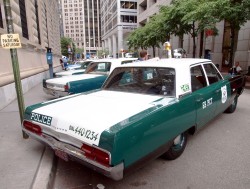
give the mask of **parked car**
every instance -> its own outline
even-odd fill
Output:
[[[63,71],[55,73],[56,78],[57,77],[68,76],[72,75],[83,74],[85,71],[87,67],[92,61],[93,60],[86,60],[82,61],[78,61],[74,64],[75,66],[76,67],[72,67],[66,71]]]
[[[150,61],[137,62],[116,67],[109,76],[100,90],[90,92],[33,105],[26,108],[25,113],[25,118],[22,125],[23,131],[33,138],[51,147],[57,156],[67,161],[71,159],[77,160],[90,168],[116,180],[122,179],[124,175],[152,159],[161,156],[166,159],[173,160],[179,157],[183,152],[187,143],[187,134],[193,134],[218,115],[224,112],[231,113],[235,111],[238,99],[244,89],[245,79],[243,75],[223,77],[216,67],[210,60],[202,59],[162,59]]]
[[[108,76],[109,74],[116,66],[127,63],[130,63],[138,59],[134,58],[121,58],[119,59],[107,59],[93,60],[87,68],[84,74],[72,75],[73,76],[55,78],[43,80],[43,89],[45,93],[56,97],[60,97],[65,96],[70,94],[74,94],[88,91],[98,89],[100,88]]]

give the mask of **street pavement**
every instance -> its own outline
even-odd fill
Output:
[[[54,157],[54,153],[48,148],[36,141],[30,138],[28,139],[23,139],[22,135],[20,118],[18,109],[17,100],[14,100],[11,104],[0,110],[0,121],[1,125],[0,130],[0,189],[29,189],[27,188],[35,189],[58,188],[63,188],[63,180],[54,178],[56,170],[57,170],[56,165],[57,158]],[[24,96],[25,107],[40,102],[52,99],[42,92],[42,82],[40,84],[28,91]],[[85,179],[91,179],[92,171],[85,173]],[[248,82],[246,87],[249,95],[250,82]],[[66,174],[67,173],[66,169],[59,174]],[[135,179],[135,188],[138,184]],[[143,185],[146,183],[139,183],[139,185]],[[91,188],[94,187],[90,185],[87,187]],[[70,183],[70,179],[66,180]],[[74,168],[79,169],[79,166]],[[78,173],[76,172],[76,178]],[[63,178],[67,178],[67,175]]]
[[[22,134],[20,118],[18,107],[17,100],[14,100],[11,104],[0,110],[0,124],[1,122],[0,130],[0,189],[27,189],[31,188],[38,189],[42,189],[49,188],[52,167],[53,165],[54,155],[52,151],[48,148],[36,141],[30,138],[28,139],[23,139]],[[48,96],[46,96],[42,90],[42,84],[39,84],[24,95],[25,108],[29,105],[49,100]]]
[[[103,188],[108,189],[237,189],[250,189],[250,165],[249,161],[250,157],[250,151],[248,150],[250,145],[250,119],[249,115],[250,109],[250,103],[249,99],[250,95],[249,84],[247,88],[239,98],[237,110],[232,114],[222,114],[201,129],[198,133],[193,136],[189,136],[187,146],[183,154],[177,159],[173,161],[167,161],[161,158],[158,158],[140,169],[128,175],[119,181],[114,181],[76,162],[66,162],[58,158],[57,160],[56,171],[53,185],[53,189],[71,189],[75,188],[84,189],[99,189]]]

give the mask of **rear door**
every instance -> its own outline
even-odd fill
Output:
[[[211,120],[214,116],[214,112],[216,111],[216,103],[214,103],[214,98],[215,88],[210,86],[206,78],[206,74],[205,73],[202,65],[198,65],[191,67],[190,71],[191,73],[191,82],[192,94],[194,95],[196,112],[196,122],[197,128],[201,127]]]
[[[214,90],[213,99],[213,103],[217,104],[216,105],[216,110],[214,113],[215,115],[213,116],[217,116],[220,113],[224,111],[229,105],[228,95],[230,95],[230,89],[229,82],[226,80],[224,80],[220,73],[213,64],[209,63],[211,64],[203,64],[210,88],[211,88]]]

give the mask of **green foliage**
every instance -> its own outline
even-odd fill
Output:
[[[74,50],[75,54],[81,54],[82,55],[84,51],[84,49],[82,48],[75,48],[75,52]]]
[[[61,39],[61,51],[62,55],[67,56],[68,54],[68,46],[71,46],[72,49],[71,49],[74,53],[76,49],[76,47],[71,38],[63,37]]]
[[[107,49],[101,49],[103,50],[99,50],[97,51],[97,55],[100,59],[100,57],[104,57],[105,55],[105,58],[108,54],[109,56],[109,50]]]
[[[195,38],[198,34],[207,30],[213,30],[213,35],[218,35],[218,30],[216,27],[216,23],[225,20],[229,22],[232,30],[239,30],[241,26],[245,24],[250,18],[250,0],[172,0],[171,4],[167,6],[161,6],[158,14],[151,17],[144,27],[139,28],[132,32],[127,39],[130,50],[131,49],[138,50],[136,49],[140,48],[144,49],[150,47],[156,47],[170,39],[170,35],[174,35],[178,36],[182,38],[184,34],[189,34],[193,37],[193,41],[195,42]]]

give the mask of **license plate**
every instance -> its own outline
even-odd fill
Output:
[[[55,150],[55,155],[64,160],[65,161],[69,161],[68,154],[60,150]]]

